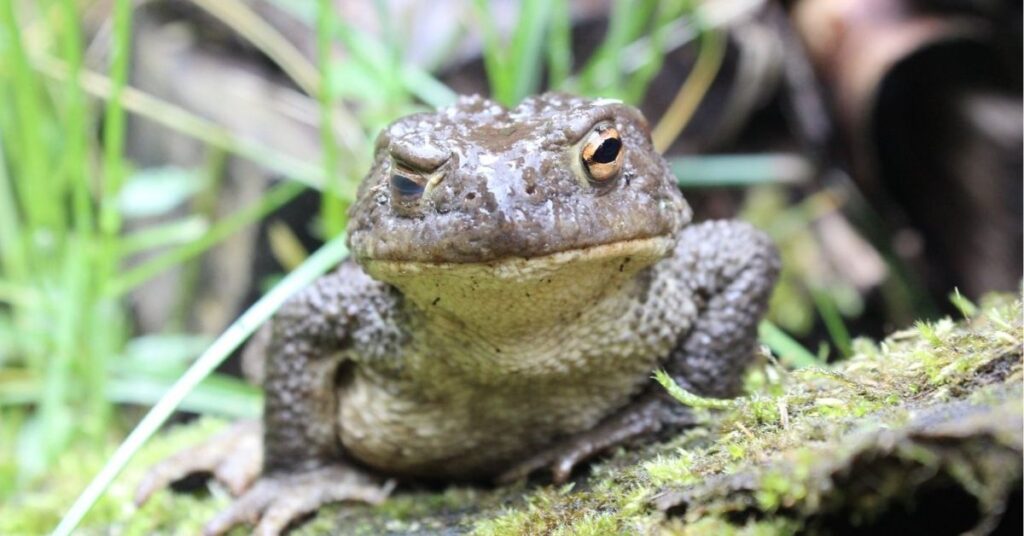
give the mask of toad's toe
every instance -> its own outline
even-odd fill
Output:
[[[255,534],[270,536],[280,534],[293,522],[326,504],[345,501],[355,501],[373,504],[378,504],[387,498],[394,486],[392,481],[382,483],[377,479],[350,467],[334,465],[294,474],[281,474],[265,476],[228,508],[209,522],[203,530],[206,535],[220,535],[241,524],[256,524]]]
[[[142,505],[157,491],[193,474],[211,474],[226,486],[233,495],[238,495],[245,491],[259,475],[262,464],[261,436],[263,430],[257,421],[245,421],[233,425],[207,442],[180,452],[162,461],[149,470],[137,487],[134,500],[137,505]]]

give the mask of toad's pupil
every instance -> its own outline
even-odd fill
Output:
[[[400,196],[407,197],[413,197],[421,195],[424,190],[424,186],[402,175],[396,174],[391,176],[390,182],[392,187]]]
[[[592,157],[592,161],[597,163],[606,164],[615,161],[621,148],[621,141],[617,138],[606,138],[594,153]]]

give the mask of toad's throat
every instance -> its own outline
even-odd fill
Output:
[[[429,317],[444,318],[500,336],[536,329],[543,325],[561,325],[577,316],[580,312],[617,293],[635,292],[637,274],[665,257],[676,244],[673,236],[657,236],[568,250],[531,258],[514,257],[477,263],[435,263],[415,261],[363,260],[364,267],[371,276],[397,287],[418,311]]]

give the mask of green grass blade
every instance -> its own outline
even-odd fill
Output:
[[[132,4],[131,0],[117,0],[114,5],[113,42],[111,52],[112,58],[110,79],[111,83],[110,92],[111,97],[106,106],[103,125],[103,189],[100,228],[112,245],[120,229],[121,220],[117,205],[117,198],[125,176],[126,168],[123,155],[126,119],[122,99],[122,95],[127,84],[128,69],[130,62]]]
[[[8,168],[5,155],[6,150],[4,130],[0,127],[0,266],[3,270],[5,277],[17,280],[22,280],[27,276],[29,269],[27,255],[21,237],[23,232],[16,207],[17,202],[13,186],[8,173]]]
[[[372,80],[376,90],[373,95],[364,96],[374,100],[386,102],[399,101],[404,97],[404,90],[395,73],[398,69],[398,64],[395,60],[395,53],[387,48],[376,36],[343,21],[338,20],[336,25],[337,29],[335,34],[344,46],[348,56],[347,61],[357,62],[364,70],[365,76]]]
[[[403,85],[408,92],[429,105],[436,108],[444,107],[453,104],[457,98],[457,94],[452,89],[423,69],[410,64],[404,64],[400,71],[400,78]]]
[[[79,259],[85,256],[83,245],[79,240],[72,240],[67,243],[64,253],[60,287],[61,293],[49,299],[56,301],[47,308],[53,312],[52,319],[53,341],[55,348],[47,355],[44,377],[43,395],[37,412],[42,428],[41,436],[44,458],[48,465],[68,443],[71,438],[74,402],[68,399],[72,396],[70,387],[75,380],[86,384],[87,393],[93,395],[102,391],[102,383],[105,378],[92,375],[86,378],[74,378],[74,366],[76,361],[79,320],[82,312],[88,305],[89,273],[80,269]]]
[[[203,219],[204,231],[208,221],[216,221],[218,201],[223,190],[227,163],[227,155],[224,151],[211,147],[207,152],[202,174],[203,187],[192,202],[193,214]],[[202,264],[200,258],[192,258],[181,265],[177,286],[178,292],[165,328],[169,332],[184,330],[196,298],[202,276]]]
[[[142,219],[164,217],[183,205],[203,188],[203,179],[198,170],[167,166],[145,168],[136,170],[123,185],[119,193],[118,206],[121,216],[127,219]]]
[[[320,106],[320,129],[324,177],[324,189],[321,198],[321,219],[323,236],[334,236],[344,230],[344,206],[339,194],[341,190],[338,162],[338,150],[334,134],[333,115],[335,100],[331,85],[332,77],[331,45],[335,16],[333,0],[318,0],[317,35],[317,55],[320,72],[318,94],[318,99]]]
[[[565,86],[571,71],[573,58],[571,37],[571,20],[567,1],[555,1],[551,9],[547,43],[548,77],[548,86],[555,89],[564,89],[569,90]]]
[[[849,357],[852,353],[852,349],[851,338],[841,315],[833,297],[824,289],[811,289],[811,295],[817,309],[834,344],[843,358]]]
[[[683,4],[671,2],[659,2],[655,7],[655,13],[652,30],[649,37],[650,46],[644,53],[636,55],[638,62],[637,67],[625,84],[624,101],[632,103],[641,103],[651,81],[660,71],[664,61],[664,45],[675,19],[683,8]],[[623,49],[623,57],[620,67],[625,75],[631,70],[626,64],[632,59],[626,51],[633,47],[627,47]]]
[[[651,131],[651,137],[658,152],[665,152],[683,131],[703,100],[717,76],[724,60],[727,46],[726,34],[714,30],[701,32],[700,51],[691,71],[659,121]]]
[[[609,26],[605,37],[601,44],[581,70],[579,77],[580,89],[587,94],[621,97],[624,90],[623,79],[623,64],[626,59],[622,54],[630,41],[641,34],[651,15],[655,3],[647,0],[636,2],[632,0],[616,0],[609,15]]]
[[[818,366],[822,364],[813,353],[772,323],[766,320],[760,323],[758,327],[758,334],[761,341],[776,354],[780,356],[781,361],[794,368],[801,368],[811,366]]]
[[[69,71],[70,83],[61,87],[65,94],[65,112],[64,127],[66,146],[64,150],[63,165],[67,178],[67,186],[72,194],[72,208],[75,227],[81,236],[91,232],[93,224],[93,212],[91,196],[89,170],[91,166],[88,157],[88,144],[91,134],[88,129],[86,96],[80,84],[80,77],[83,65],[83,42],[79,25],[79,15],[74,0],[60,0],[60,23],[53,31],[62,38],[62,52]]]
[[[0,407],[34,404],[38,403],[42,390],[39,380],[31,373],[22,369],[0,369]]]
[[[259,417],[263,402],[262,391],[254,385],[250,385],[239,379],[213,373],[182,400],[178,410],[238,419],[251,419]],[[119,404],[133,404],[141,406],[151,406],[159,402],[161,398],[174,383],[175,377],[134,375],[125,377],[115,377],[106,383],[106,399]],[[43,389],[39,381],[30,377],[16,378],[4,378],[0,371],[0,407],[26,406],[39,404],[39,396]]]
[[[256,387],[245,383],[239,379],[216,374],[212,374],[204,380],[182,400],[179,410],[238,419],[250,419],[259,417],[262,409],[262,392]],[[150,406],[159,402],[161,396],[169,390],[177,378],[131,375],[124,377],[113,378],[109,383],[106,390],[106,397],[113,402]]]
[[[268,293],[244,313],[224,332],[207,349],[152,408],[120,445],[105,465],[77,499],[52,533],[55,536],[69,536],[100,497],[135,454],[162,426],[188,394],[214,370],[260,326],[266,321],[297,291],[307,286],[342,260],[347,253],[344,235],[339,235],[319,249],[300,267],[288,275]]]
[[[123,236],[118,243],[119,256],[123,257],[143,251],[156,248],[188,243],[202,238],[209,228],[206,219],[201,216],[193,215],[177,220],[148,227]]]
[[[268,169],[302,182],[316,189],[322,189],[322,167],[291,156],[262,143],[236,135],[222,126],[198,116],[185,109],[162,100],[132,87],[125,87],[119,99],[126,110],[223,151],[243,157]],[[110,100],[113,96],[112,80],[97,73],[83,69],[80,78],[81,87],[88,93],[99,98]],[[62,82],[69,79],[68,67],[62,62],[52,57],[35,57],[35,68],[48,77]]]
[[[13,79],[9,82],[12,95],[16,130],[11,132],[12,164],[16,166],[17,174],[22,180],[17,181],[15,191],[27,222],[32,227],[44,227],[54,232],[60,228],[60,208],[51,202],[53,176],[49,167],[50,158],[46,151],[48,147],[42,129],[48,121],[38,81],[31,69],[14,9],[14,1],[2,1],[0,5],[0,37],[6,38],[2,46],[6,52],[4,58]]]
[[[800,156],[782,153],[774,154],[700,155],[667,158],[670,166],[676,176],[679,185],[686,188],[721,187],[747,187],[768,184],[794,184],[809,181],[814,173],[814,168],[808,160]]]
[[[0,279],[0,303],[26,308],[39,305],[40,295],[34,288]]]
[[[280,184],[269,191],[256,203],[237,212],[219,221],[211,227],[205,235],[198,239],[153,258],[121,275],[113,281],[107,291],[109,295],[118,296],[127,292],[163,271],[193,258],[246,226],[260,219],[293,199],[306,188],[303,184],[289,181]]]
[[[502,38],[499,34],[487,0],[474,0],[472,12],[476,19],[483,36],[483,58],[491,95],[493,99],[507,106],[514,104],[512,93],[511,67]]]
[[[958,288],[954,288],[953,292],[949,294],[948,298],[952,304],[956,307],[963,317],[968,320],[978,315],[979,309],[971,300],[961,294]]]
[[[736,400],[704,397],[691,393],[685,390],[663,369],[659,369],[654,372],[653,378],[677,401],[686,406],[697,409],[713,409],[724,410],[732,408],[736,406]]]
[[[549,0],[524,0],[521,5],[510,48],[510,69],[513,79],[509,105],[513,105],[539,90],[543,62],[544,36],[551,16],[552,4]]]

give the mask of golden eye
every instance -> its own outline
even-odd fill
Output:
[[[584,140],[581,152],[581,158],[584,168],[591,179],[596,182],[603,183],[615,178],[621,170],[624,152],[621,139],[617,130],[611,126],[605,126],[594,129]]]

